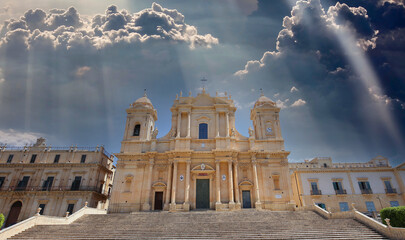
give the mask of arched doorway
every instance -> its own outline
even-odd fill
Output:
[[[8,227],[16,223],[18,219],[22,206],[22,205],[21,201],[16,201],[11,207],[10,212],[9,212],[5,226],[6,227]]]

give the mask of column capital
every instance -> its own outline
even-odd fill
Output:
[[[189,165],[190,163],[191,165],[191,159],[187,160],[184,161]]]
[[[218,164],[222,161],[220,160],[215,160],[215,163]]]

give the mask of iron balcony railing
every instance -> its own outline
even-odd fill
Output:
[[[394,188],[389,188],[391,189],[385,189],[386,193],[386,194],[390,194],[391,193],[396,194],[397,192],[398,191]]]
[[[347,194],[347,191],[343,189],[341,190],[335,190],[337,196],[338,195],[343,195]]]
[[[372,189],[361,189],[362,194],[372,194],[373,193]]]
[[[0,190],[1,191],[91,191],[99,193],[103,195],[108,196],[108,192],[107,191],[103,191],[99,188],[101,187],[91,186],[54,186],[50,187],[42,186],[25,186],[27,187],[22,186],[8,187],[7,188],[3,186]]]
[[[311,195],[322,195],[322,194],[321,190],[311,190]]]

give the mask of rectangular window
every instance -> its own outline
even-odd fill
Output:
[[[72,183],[71,190],[78,190],[80,189],[81,177],[82,176],[76,176],[74,181]]]
[[[14,156],[15,155],[11,154],[8,156],[7,163],[11,163]]]
[[[5,181],[5,177],[0,177],[0,190],[3,185]]]
[[[22,180],[18,183],[16,190],[17,191],[21,191],[25,190],[28,184],[28,183],[30,176],[24,176]]]
[[[44,181],[42,189],[44,191],[49,191],[51,190],[54,179],[53,175],[52,177],[48,177],[47,180]]]
[[[335,190],[337,191],[342,190],[342,183],[340,182],[333,182],[334,191]]]
[[[59,154],[55,155],[54,162],[54,163],[58,163],[60,158],[60,156]]]
[[[326,205],[323,203],[316,203],[316,205],[325,210],[326,210]]]
[[[395,207],[399,206],[399,202],[397,201],[390,201],[390,205],[391,207]]]
[[[74,204],[68,204],[67,211],[67,213],[68,211],[70,216],[73,212],[74,208]]]
[[[31,158],[30,163],[35,163],[35,162],[37,155],[35,154],[33,154]]]
[[[369,213],[370,212],[376,212],[376,209],[373,201],[366,201],[365,204],[366,202],[366,207]]]
[[[340,211],[344,212],[345,211],[349,211],[349,207],[348,202],[339,202],[340,210]]]
[[[86,155],[82,155],[81,158],[81,163],[85,163],[86,159]]]
[[[40,203],[39,208],[41,208],[40,212],[38,213],[41,215],[43,215],[46,204],[41,204]]]
[[[199,124],[199,139],[207,139],[208,137],[208,124],[204,123],[200,123],[202,124]]]
[[[358,182],[360,190],[361,190],[362,194],[372,194],[372,191],[370,185],[368,181],[361,181],[359,182]]]
[[[391,190],[392,189],[391,182],[389,180],[385,180],[384,183],[387,190]]]
[[[318,187],[317,182],[311,182],[311,195],[322,195],[321,190],[318,189]]]

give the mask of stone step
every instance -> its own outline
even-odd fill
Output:
[[[352,219],[333,219],[327,220],[313,212],[287,212],[245,210],[241,211],[235,211],[217,212],[213,211],[187,212],[140,212],[128,214],[88,215],[81,218],[69,225],[44,225],[31,228],[11,238],[13,239],[70,239],[74,240],[117,239],[242,239],[369,239],[386,239],[382,235]]]

